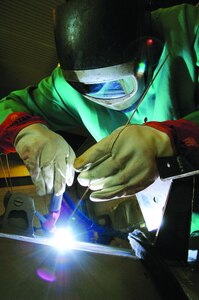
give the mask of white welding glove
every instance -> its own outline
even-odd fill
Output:
[[[35,184],[36,190],[39,195],[51,194],[52,193],[59,195],[63,193],[66,185],[71,186],[74,178],[74,171],[73,164],[75,157],[75,153],[63,137],[47,128],[45,125],[37,123],[26,127],[21,130],[16,137],[14,143],[16,150],[29,171],[33,182]]]
[[[159,175],[156,164],[156,157],[165,156],[170,156],[174,155],[174,151],[171,145],[170,139],[167,134],[151,127],[144,125],[128,125],[116,129],[113,133],[90,148],[75,160],[74,166],[77,171],[81,172],[78,177],[79,183],[84,186],[89,186],[91,190],[96,191],[91,193],[90,199],[94,201],[101,201],[130,196],[144,189],[155,181]]]

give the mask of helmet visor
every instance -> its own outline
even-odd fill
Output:
[[[134,95],[137,91],[137,81],[133,75],[129,75],[121,79],[116,80],[91,84],[80,83],[74,83],[70,82],[70,84],[76,88],[80,93],[90,98],[94,98],[95,100],[99,99],[101,104],[102,101],[117,102],[119,101],[125,97]]]
[[[162,45],[160,41],[147,37],[134,41],[131,52],[132,54],[132,60],[126,63],[97,69],[85,70],[62,70],[66,80],[72,86],[79,92],[91,101],[112,109],[123,110],[134,106],[143,93],[150,81],[151,81],[154,68],[156,66],[162,51]]]

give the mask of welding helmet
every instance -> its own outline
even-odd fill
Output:
[[[145,0],[139,0],[112,1],[102,0],[69,0],[54,10],[54,18],[55,40],[58,58],[64,76],[67,82],[88,99],[106,107],[117,110],[123,110],[135,105],[145,89],[151,75],[153,66],[157,63],[157,59],[162,48],[161,42],[147,34],[147,27],[149,18],[149,14],[145,9]]]

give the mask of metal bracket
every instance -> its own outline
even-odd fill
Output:
[[[7,195],[5,197],[5,201],[7,202],[5,205],[5,214],[3,215],[1,227],[1,232],[8,233],[19,234],[29,236],[34,236],[33,224],[33,220],[35,213],[35,207],[33,198],[29,196],[18,192],[13,194]]]
[[[175,157],[165,157],[157,159],[157,166],[160,174],[160,178],[164,180],[169,179],[173,179],[166,203],[161,226],[157,231],[154,245],[163,258],[171,260],[182,261],[187,262],[189,245],[191,222],[193,203],[196,196],[196,191],[195,186],[199,179],[199,170],[197,170],[182,156],[177,156]]]
[[[170,260],[181,261],[187,262],[188,256],[189,243],[191,222],[192,211],[193,189],[195,181],[195,177],[194,176],[186,178],[180,179],[176,179],[172,182],[166,206],[163,215],[163,219],[161,225],[156,234],[155,244],[154,242],[155,247],[162,257]]]
[[[191,176],[198,175],[199,174],[199,170],[195,168],[186,160],[184,156],[180,155],[176,156],[168,157],[162,157],[156,158],[157,166],[159,173],[161,179],[164,180],[177,179]]]

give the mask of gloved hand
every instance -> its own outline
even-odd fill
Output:
[[[84,186],[90,186],[90,189],[97,192],[91,192],[90,199],[94,201],[109,200],[120,197],[130,196],[144,189],[155,181],[159,174],[156,165],[156,157],[165,156],[171,156],[175,154],[171,144],[170,139],[166,133],[145,125],[128,125],[116,129],[113,133],[90,148],[75,160],[74,166],[77,171],[81,172],[78,178],[79,183]]]
[[[75,157],[75,153],[66,141],[58,134],[50,130],[43,124],[35,123],[37,124],[29,125],[21,130],[16,137],[14,145],[17,151],[30,173],[32,180],[35,185],[37,193],[40,195],[54,193],[58,195],[62,194],[65,190],[66,184],[71,187],[74,177],[74,171],[73,164]]]

